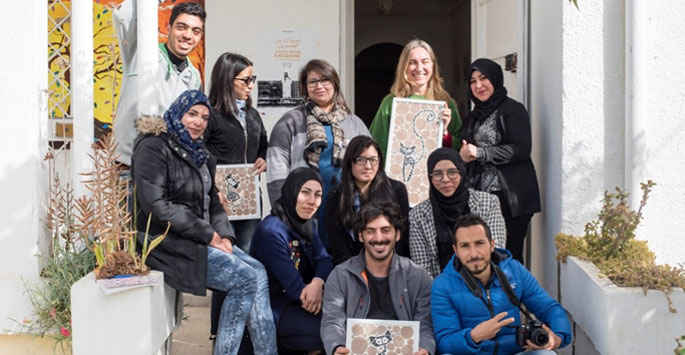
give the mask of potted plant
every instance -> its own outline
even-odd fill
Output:
[[[651,181],[641,184],[642,198],[638,210],[632,210],[628,203],[628,194],[617,187],[615,193],[605,192],[602,207],[596,219],[585,226],[585,233],[579,237],[562,234],[557,235],[555,239],[560,263],[560,301],[570,313],[574,322],[592,343],[597,352],[602,354],[655,353],[666,353],[672,351],[672,338],[685,332],[685,319],[682,314],[685,310],[685,271],[682,265],[676,267],[656,264],[655,255],[648,249],[647,242],[635,239],[635,232],[642,218],[642,211],[646,204],[650,191],[656,185]]]
[[[116,145],[109,135],[93,145],[93,171],[84,175],[89,178],[84,182],[91,195],[74,198],[72,187],[68,184],[62,184],[54,171],[54,162],[50,162],[51,184],[47,209],[46,224],[51,236],[50,250],[44,259],[41,284],[27,286],[27,292],[34,309],[34,317],[25,319],[19,322],[24,331],[33,334],[52,336],[63,353],[73,349],[76,354],[80,346],[72,343],[80,327],[84,339],[94,338],[90,331],[107,331],[107,336],[111,336],[111,332],[89,321],[99,322],[103,320],[89,315],[102,315],[113,312],[106,317],[112,318],[119,314],[124,318],[128,309],[144,315],[135,305],[128,304],[130,297],[120,306],[115,305],[121,296],[106,296],[119,288],[146,285],[157,285],[156,290],[146,292],[156,294],[154,302],[160,302],[158,306],[169,310],[156,309],[144,301],[139,308],[155,311],[173,320],[175,315],[174,305],[176,294],[164,286],[162,273],[151,272],[145,264],[146,257],[165,237],[166,233],[153,239],[150,243],[146,237],[139,254],[136,248],[136,234],[135,225],[128,210],[128,182],[119,177],[120,169],[115,152]],[[124,319],[122,329],[135,329],[129,323],[135,323],[135,319]],[[92,312],[98,302],[109,302],[98,312]],[[77,307],[85,317],[79,321],[73,311]],[[54,153],[49,153],[45,159],[51,159]],[[165,340],[169,333],[160,335]],[[169,331],[173,328],[173,324],[166,327]],[[74,293],[74,285],[80,292]],[[150,347],[159,346],[158,341]],[[111,324],[112,319],[106,319]]]

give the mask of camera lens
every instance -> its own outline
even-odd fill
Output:
[[[537,328],[539,329],[534,329],[531,333],[531,341],[536,345],[541,346],[546,345],[549,341],[549,337],[547,333],[542,329]]]

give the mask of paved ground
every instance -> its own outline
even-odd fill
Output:
[[[211,343],[208,339],[209,335],[210,321],[209,297],[205,297],[207,298],[184,295],[184,302],[186,305],[184,308],[186,318],[182,322],[180,327],[177,331],[173,333],[171,355],[211,355]]]

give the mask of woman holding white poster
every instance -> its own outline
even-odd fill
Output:
[[[242,55],[227,52],[219,56],[212,70],[209,94],[209,99],[211,106],[210,117],[205,131],[202,137],[208,150],[217,160],[217,164],[253,164],[253,174],[260,174],[266,170],[266,153],[268,146],[267,133],[259,113],[252,105],[250,93],[256,82],[252,61]],[[230,222],[234,229],[238,247],[242,250],[249,251],[251,239],[260,219],[243,219]],[[215,337],[219,320],[219,313],[225,297],[225,292],[217,291],[212,294],[211,321],[211,334]]]
[[[461,146],[459,139],[461,127],[461,123],[455,101],[449,95],[442,85],[443,80],[440,76],[436,57],[430,45],[423,40],[415,39],[405,45],[398,62],[394,82],[388,95],[383,99],[370,127],[371,135],[380,145],[383,155],[389,160],[387,149],[393,98],[404,98],[441,101],[445,102],[445,107],[442,112],[443,127],[446,127],[443,133],[443,146],[457,149]]]

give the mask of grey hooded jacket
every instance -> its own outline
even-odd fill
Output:
[[[321,327],[321,337],[327,354],[333,354],[336,347],[345,346],[346,338],[346,318],[366,318],[370,305],[370,292],[366,281],[364,249],[360,254],[335,267],[327,279],[325,287]],[[431,354],[435,354],[435,343],[430,308],[430,293],[432,282],[431,278],[423,268],[415,264],[409,259],[395,254],[392,259],[389,274],[389,287],[393,305],[399,320],[420,321],[420,335],[419,346]]]

